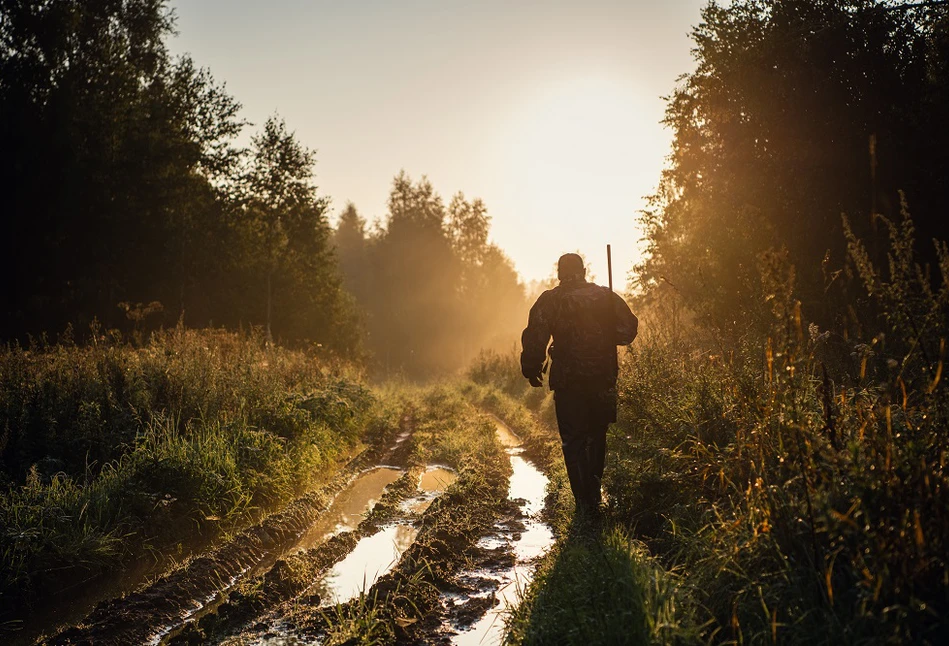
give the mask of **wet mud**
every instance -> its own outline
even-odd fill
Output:
[[[366,611],[367,603],[392,632],[385,640],[409,644],[494,644],[503,641],[503,611],[517,601],[517,592],[529,582],[537,558],[554,542],[550,530],[541,519],[548,479],[525,457],[518,438],[496,419],[496,437],[501,447],[455,471],[440,465],[412,465],[411,429],[402,428],[383,448],[366,452],[347,466],[331,487],[302,498],[224,546],[125,598],[102,604],[81,625],[62,632],[50,643],[285,644],[319,643],[341,623]]]
[[[339,509],[331,509],[304,535],[304,540],[261,577],[249,578],[211,613],[175,634],[169,643],[182,644],[218,642],[242,630],[256,636],[252,639],[245,635],[240,643],[266,642],[272,638],[281,643],[294,643],[293,627],[284,620],[287,604],[319,609],[348,601],[370,587],[397,564],[418,533],[419,509],[426,509],[458,476],[443,467],[412,467],[392,481],[392,467],[378,467],[362,473],[337,497]],[[359,518],[355,528],[333,521],[337,518]],[[389,481],[376,502],[379,484]],[[381,480],[378,471],[390,472]],[[323,543],[312,537],[322,534]]]
[[[260,644],[266,645],[319,643],[336,623],[359,614],[362,604],[374,604],[375,612],[390,623],[393,634],[386,640],[407,644],[499,644],[504,640],[503,612],[518,600],[518,591],[528,584],[537,560],[553,542],[551,530],[540,520],[546,494],[547,478],[521,455],[520,440],[498,421],[497,434],[510,463],[479,486],[466,486],[467,480],[477,481],[478,475],[462,472],[460,486],[434,501],[419,520],[414,542],[405,550],[398,540],[410,541],[414,531],[394,525],[367,540],[378,541],[376,547],[360,554],[357,548],[338,566],[356,576],[337,588],[334,607],[325,596],[306,594],[274,610],[267,619],[225,643]],[[383,561],[395,558],[401,550],[403,555],[396,566],[370,586],[373,577],[364,573]]]
[[[392,519],[386,524],[379,527],[376,533],[364,536],[344,559],[334,565],[314,587],[323,600],[323,605],[345,603],[367,590],[395,566],[417,537],[419,530],[413,521],[427,510],[438,496],[444,493],[457,479],[457,475],[446,467],[430,466],[419,477],[418,493],[400,503],[399,508],[404,513],[404,517]]]
[[[508,493],[508,500],[518,507],[517,517],[505,519],[495,527],[495,531],[479,540],[474,551],[476,557],[472,565],[458,576],[459,586],[463,586],[462,591],[446,591],[442,600],[446,610],[445,634],[452,634],[450,643],[462,645],[481,645],[502,644],[505,635],[503,613],[518,603],[521,593],[530,582],[538,560],[554,542],[553,532],[541,517],[546,497],[547,477],[529,461],[524,458],[520,440],[500,420],[496,420],[498,437],[510,458],[512,469]]]

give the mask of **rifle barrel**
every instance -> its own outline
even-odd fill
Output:
[[[613,290],[612,268],[611,257],[611,245],[607,244],[606,248],[607,252],[608,270],[609,287],[612,292]]]

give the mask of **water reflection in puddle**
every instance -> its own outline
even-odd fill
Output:
[[[285,624],[277,624],[273,629],[277,634],[255,638],[248,641],[239,641],[238,644],[250,646],[312,646],[320,643],[320,640],[311,637],[307,637],[293,633],[289,626]]]
[[[364,516],[382,496],[386,488],[401,477],[404,472],[398,468],[382,466],[372,468],[355,476],[350,482],[333,500],[329,508],[300,538],[286,553],[304,550],[318,545],[331,536],[356,529]],[[187,621],[198,619],[214,609],[224,599],[220,594],[216,593],[185,613],[180,619]],[[155,636],[153,643],[158,643],[174,629],[168,626]],[[273,639],[285,640],[277,643],[305,643],[298,641],[285,641],[297,639],[294,635],[281,635]],[[238,576],[231,579],[223,589],[229,589],[248,569],[244,569]],[[271,565],[278,555],[274,554],[262,562]]]
[[[431,505],[434,500],[448,489],[457,479],[457,474],[451,469],[445,467],[431,466],[421,475],[419,485],[420,495],[406,501],[403,507],[406,511],[416,514],[421,514]]]
[[[448,467],[430,466],[419,476],[419,494],[405,501],[402,506],[408,517],[384,526],[375,534],[360,539],[352,551],[328,571],[309,591],[323,597],[322,605],[344,603],[369,590],[374,583],[393,568],[417,537],[418,529],[410,524],[410,517],[421,513],[457,479],[457,474]],[[317,544],[329,535],[356,528],[362,517],[382,495],[386,487],[401,476],[401,471],[385,468],[378,468],[359,475],[348,488],[336,498],[325,516],[307,532],[306,537],[310,546]],[[251,643],[269,646],[297,646],[316,642],[296,633],[288,626],[279,624],[272,629],[277,633],[257,639]]]
[[[522,443],[521,441],[504,423],[495,418],[496,434],[501,445],[506,449],[519,448]]]
[[[511,476],[509,488],[509,498],[513,500],[524,499],[523,510],[527,516],[533,516],[543,508],[544,500],[546,495],[547,477],[525,459],[512,452],[510,459],[513,472]]]
[[[418,529],[404,522],[398,522],[383,527],[375,534],[361,539],[351,553],[335,565],[315,588],[328,603],[342,603],[355,597],[362,591],[369,589],[377,579],[387,573],[397,564],[402,553],[412,545],[418,533]],[[430,466],[420,475],[419,494],[405,502],[402,508],[413,513],[421,513],[457,479],[457,474],[446,467]]]
[[[421,475],[419,487],[422,492],[433,493],[439,494],[443,492],[457,480],[457,475],[454,471],[444,467],[430,467]]]
[[[361,539],[347,557],[335,564],[320,583],[314,588],[328,603],[343,603],[357,596],[360,592],[369,590],[376,580],[391,570],[397,563],[403,552],[410,547],[419,530],[410,525],[396,524],[386,526],[374,535]]]
[[[364,516],[382,496],[386,487],[397,480],[404,473],[396,468],[378,467],[359,474],[333,501],[328,511],[315,523],[307,531],[295,547],[295,550],[309,549],[323,542],[326,538],[342,532],[355,529]]]
[[[478,546],[492,549],[510,544],[515,554],[515,565],[499,572],[478,571],[466,572],[462,576],[474,576],[497,580],[500,585],[496,592],[498,603],[470,628],[454,636],[451,643],[463,646],[484,646],[503,643],[504,637],[504,623],[502,615],[519,601],[520,594],[532,579],[535,559],[544,553],[553,543],[553,535],[549,527],[540,521],[539,513],[543,508],[548,478],[521,456],[520,440],[500,420],[496,420],[497,435],[500,442],[510,457],[513,472],[509,487],[509,498],[521,503],[525,515],[524,529],[515,541],[509,532],[483,538]]]

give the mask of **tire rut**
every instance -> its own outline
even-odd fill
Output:
[[[538,490],[535,482],[528,501],[519,495],[524,491],[507,478],[513,469],[516,479],[525,466],[518,440],[504,427],[509,437],[501,438],[511,463],[517,458],[522,464],[494,472],[493,484],[465,490],[464,481],[478,475],[462,470],[460,490],[452,490],[435,501],[420,519],[417,539],[404,553],[396,566],[372,585],[363,597],[335,607],[322,605],[322,598],[303,592],[273,608],[259,621],[223,641],[227,644],[268,644],[311,643],[333,630],[334,624],[365,611],[365,603],[374,603],[375,611],[392,625],[391,641],[401,644],[452,644],[459,638],[475,643],[486,635],[497,639],[502,621],[496,626],[484,619],[498,616],[497,605],[511,602],[512,577],[516,567],[529,577],[535,559],[552,541],[552,534],[539,518],[545,499],[545,477]]]

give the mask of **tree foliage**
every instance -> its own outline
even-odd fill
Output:
[[[795,266],[799,292],[814,316],[829,316],[824,293],[845,263],[846,249],[840,214],[846,213],[857,235],[873,238],[878,232],[874,213],[898,220],[901,189],[909,202],[923,240],[946,236],[943,211],[949,195],[949,186],[942,180],[949,171],[949,133],[942,122],[949,109],[949,37],[949,11],[943,2],[904,7],[876,0],[741,0],[729,3],[710,2],[692,35],[697,66],[670,96],[665,121],[675,132],[671,163],[645,216],[652,256],[641,268],[644,286],[672,285],[703,316],[722,327],[740,328],[746,312],[765,295],[760,279],[764,252],[773,248]],[[936,260],[930,246],[924,258]]]
[[[272,340],[274,325],[286,337],[320,340],[341,350],[352,351],[357,345],[358,331],[349,302],[343,292],[335,258],[329,240],[331,230],[326,217],[328,199],[319,196],[312,179],[316,155],[300,144],[279,117],[271,117],[252,140],[249,164],[241,179],[239,216],[237,222],[240,238],[238,263],[243,265],[250,293],[260,296],[250,306],[255,314],[252,320],[263,320],[267,337]]]
[[[280,120],[269,119],[247,153],[233,143],[246,124],[238,115],[241,105],[206,71],[186,57],[173,59],[164,45],[174,26],[165,0],[50,0],[43,2],[4,0],[0,7],[0,135],[3,148],[2,171],[7,180],[6,210],[7,235],[1,237],[0,252],[7,264],[6,305],[0,333],[6,340],[100,320],[108,327],[131,327],[118,304],[162,303],[163,323],[263,325],[286,340],[306,339],[343,349],[353,349],[357,333],[350,305],[341,288],[325,215],[327,200],[318,196],[312,182],[314,155],[297,143]]]
[[[118,328],[141,340],[148,329],[181,321],[188,325],[261,326],[268,340],[315,343],[349,356],[362,356],[366,338],[380,365],[419,376],[457,366],[500,335],[512,340],[523,314],[523,292],[509,259],[488,241],[489,219],[484,203],[457,194],[447,207],[426,179],[414,183],[404,172],[394,179],[385,221],[370,232],[352,204],[345,210],[335,233],[327,222],[328,201],[313,182],[316,159],[276,114],[263,123],[245,150],[235,143],[247,123],[239,117],[240,106],[211,75],[187,57],[173,59],[164,44],[174,31],[167,0],[44,0],[0,0],[0,136],[5,154],[0,164],[7,181],[7,234],[0,241],[8,277],[0,338],[7,340],[88,327],[97,320],[107,329]]]
[[[89,320],[94,314],[112,321],[118,301],[158,299],[177,306],[194,240],[193,231],[214,200],[211,178],[231,165],[235,150],[228,144],[241,126],[235,115],[240,106],[187,58],[172,62],[162,42],[173,26],[160,1],[88,2],[58,1],[46,3],[4,1],[0,35],[0,102],[4,176],[8,177],[10,235],[5,237],[5,257],[19,271],[4,326],[11,332],[34,331],[40,326],[59,328],[69,320]]]

